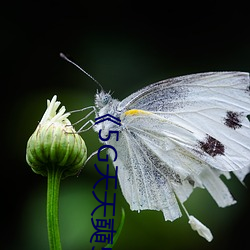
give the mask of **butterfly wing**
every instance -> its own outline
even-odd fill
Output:
[[[121,187],[124,196],[130,205],[131,209],[140,211],[146,209],[162,211],[166,220],[172,221],[181,216],[181,214],[176,197],[182,202],[186,200],[192,192],[194,187],[206,188],[215,200],[219,206],[224,207],[235,202],[226,186],[219,177],[220,171],[211,168],[209,164],[199,159],[196,155],[191,153],[187,148],[192,145],[196,138],[192,132],[183,129],[154,114],[142,114],[144,113],[133,116],[128,115],[122,119],[126,126],[120,134],[119,142],[112,140],[110,142],[117,150],[119,156],[116,163],[118,167],[118,174]],[[188,146],[184,147],[173,139],[173,132],[179,135]]]
[[[169,182],[169,179],[162,176],[157,176],[157,168],[152,164],[156,163],[150,159],[150,151],[146,152],[139,141],[129,132],[123,132],[119,138],[119,142],[113,141],[112,143],[118,152],[118,156],[116,163],[118,167],[118,175],[121,188],[123,194],[130,206],[131,210],[136,210],[138,211],[147,209],[154,210],[159,210],[163,211],[165,218],[172,221],[181,216],[180,210],[173,191]],[[128,150],[124,150],[125,147]]]
[[[246,116],[250,113],[250,96],[249,77],[247,73],[237,72],[219,72],[217,73],[209,73],[197,74],[174,78],[153,84],[135,93],[127,98],[121,103],[119,108],[126,110],[130,115],[129,110],[141,110],[148,111],[168,120],[171,123],[193,133],[195,138],[191,147],[193,153],[199,154],[201,159],[215,168],[225,171],[232,171],[250,167],[249,157],[250,143],[250,124]],[[173,131],[176,140],[181,140],[181,135]],[[182,147],[188,147],[187,143],[183,140]]]
[[[118,142],[112,141],[112,145],[117,149],[119,156],[117,161],[119,178],[123,194],[133,210],[140,210],[147,209],[162,210],[166,220],[174,220],[181,215],[175,195],[182,203],[186,200],[196,186],[202,187],[208,190],[219,206],[223,207],[235,203],[225,184],[221,181],[220,176],[223,172],[228,177],[225,171],[233,171],[241,181],[249,171],[250,165],[249,157],[250,153],[250,124],[246,117],[250,112],[249,79],[247,73],[233,72],[220,72],[191,75],[172,79],[156,83],[136,92],[121,102],[118,109],[124,112],[121,117],[123,128]]]

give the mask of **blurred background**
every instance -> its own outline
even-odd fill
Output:
[[[199,72],[229,70],[249,71],[250,67],[249,18],[246,6],[228,2],[226,6],[220,6],[214,1],[200,5],[185,4],[168,2],[146,1],[142,2],[126,1],[77,2],[73,1],[44,1],[38,2],[13,1],[1,4],[1,75],[2,139],[2,188],[1,249],[47,250],[48,246],[46,226],[46,178],[33,173],[25,161],[26,142],[35,129],[46,108],[46,99],[51,99],[55,93],[68,111],[92,105],[97,87],[96,83],[71,65],[60,58],[58,53],[63,52],[97,79],[107,91],[111,90],[114,97],[121,100],[135,91],[151,83],[171,77]],[[195,190],[186,204],[188,211],[210,228],[214,236],[214,240],[210,244],[191,229],[185,216],[173,222],[165,222],[161,212],[153,211],[131,212],[119,188],[115,191],[110,184],[109,194],[117,194],[115,225],[117,229],[121,216],[121,207],[125,208],[126,218],[122,233],[114,249],[193,249],[225,249],[233,245],[241,249],[248,249],[249,225],[249,196],[250,176],[245,179],[246,188],[234,178],[225,181],[237,201],[236,205],[223,209],[218,207],[205,190]],[[95,156],[86,166],[79,177],[70,177],[62,181],[60,193],[60,224],[63,250],[71,250],[100,249],[103,245],[90,243],[90,238],[94,231],[91,221],[91,213],[98,204],[92,194],[93,186],[100,177],[94,168]],[[98,135],[91,131],[82,134],[87,145],[89,154],[99,148]],[[104,185],[100,184],[97,191],[100,198],[104,193]],[[72,115],[73,122],[84,114]],[[101,212],[95,216],[101,218]]]

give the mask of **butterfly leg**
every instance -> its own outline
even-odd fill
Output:
[[[84,163],[84,164],[81,168],[77,174],[77,176],[79,176],[82,170],[89,160],[98,153],[99,149],[91,153]],[[101,151],[105,150],[103,149],[105,148],[101,149]]]
[[[82,122],[88,118],[94,113],[96,116],[97,112],[96,114],[96,108],[93,106],[88,106],[90,107],[86,107],[78,110],[71,111],[70,113],[82,112],[86,110],[90,110],[91,111],[82,118],[73,124],[73,126],[74,126]],[[77,133],[79,133],[87,131],[93,127],[94,123],[92,120],[89,120],[83,124],[78,130]],[[85,128],[88,124],[92,124],[89,127]]]
[[[81,126],[78,130],[77,133],[80,133],[85,132],[91,129],[95,124],[92,120],[89,120]],[[91,125],[87,127],[88,124],[92,124]],[[79,122],[80,121],[76,122],[79,123]],[[83,120],[82,118],[81,121]],[[86,127],[88,128],[85,128]]]

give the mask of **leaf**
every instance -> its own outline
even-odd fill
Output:
[[[114,237],[113,240],[113,244],[107,244],[104,249],[107,248],[113,248],[120,235],[121,232],[125,221],[125,212],[123,208],[122,209],[122,215],[120,224],[117,230],[117,232]]]

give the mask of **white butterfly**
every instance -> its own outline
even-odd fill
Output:
[[[232,171],[241,182],[249,171],[250,173],[250,123],[247,117],[250,113],[250,93],[249,74],[240,72],[211,72],[207,73],[194,74],[161,81],[150,85],[130,95],[121,102],[112,98],[110,94],[102,91],[96,94],[95,103],[97,111],[97,117],[107,114],[120,118],[122,126],[118,126],[113,123],[107,121],[94,125],[94,130],[98,132],[102,128],[102,136],[107,136],[110,130],[119,130],[119,138],[117,142],[114,136],[107,142],[118,151],[118,158],[115,164],[118,168],[118,175],[122,193],[130,206],[131,210],[161,210],[166,220],[172,221],[181,216],[177,198],[189,217],[189,222],[195,230],[209,241],[213,239],[209,229],[188,213],[183,204],[190,195],[195,187],[206,188],[220,208],[236,203],[227,187],[219,177],[224,174],[228,179]],[[114,158],[114,152],[110,151],[110,155]]]

